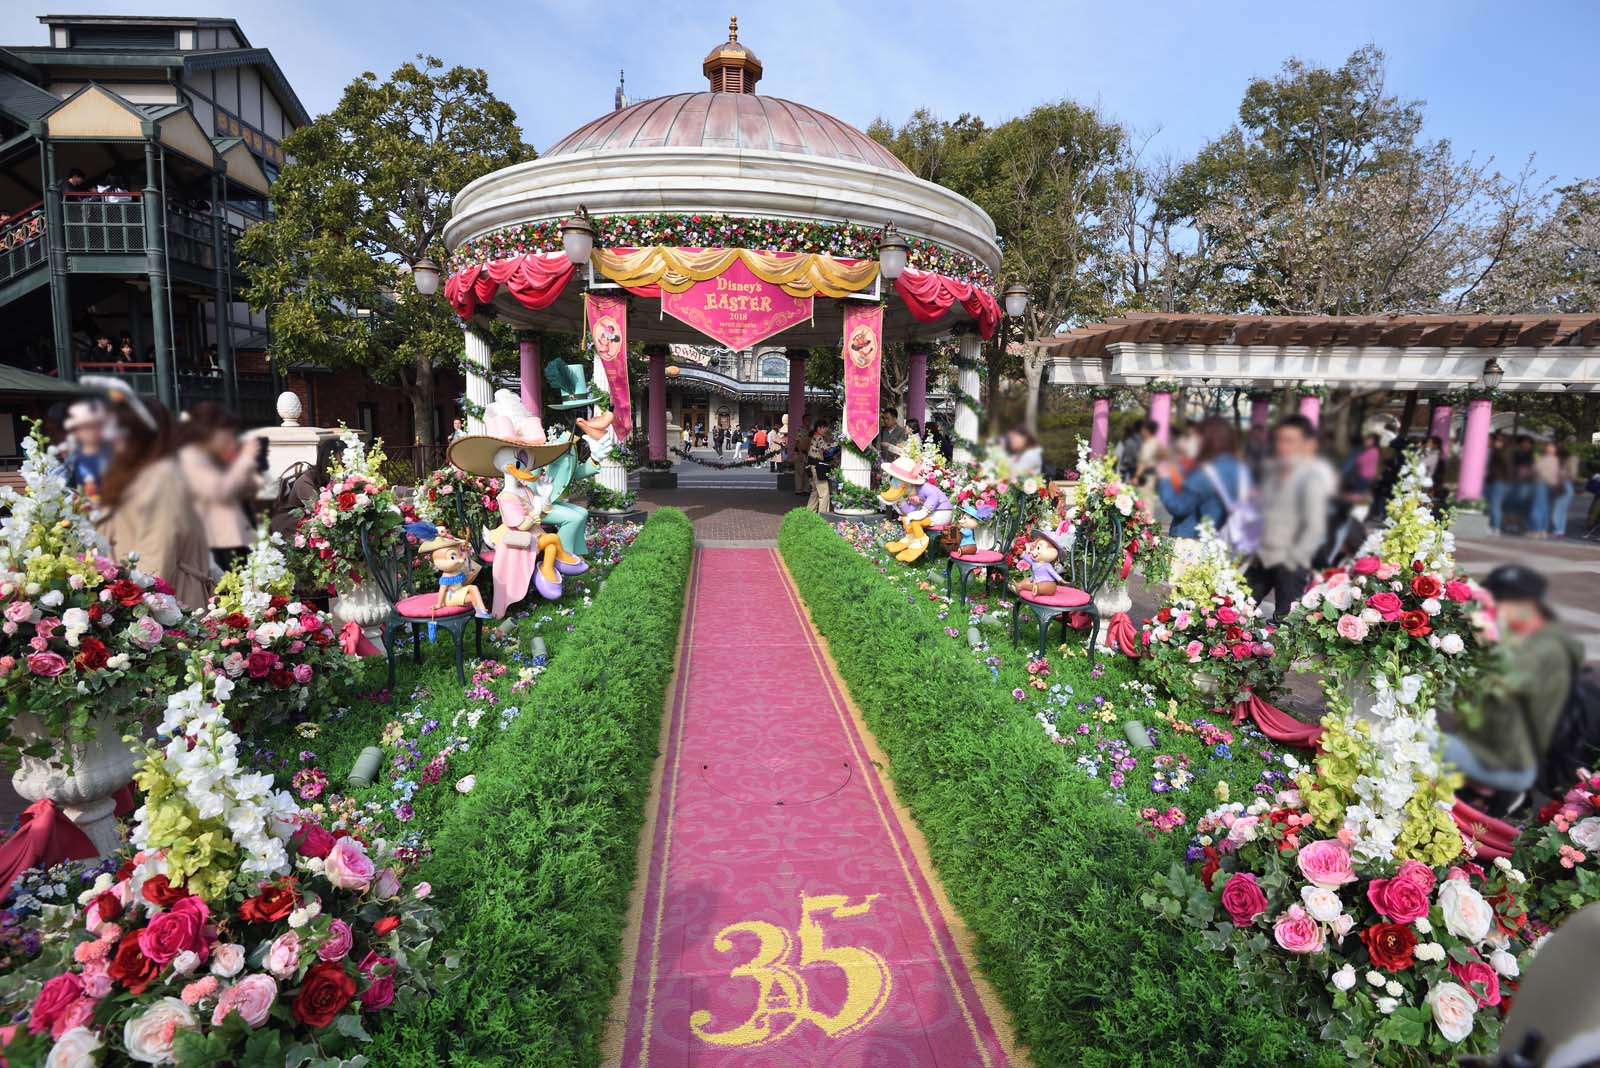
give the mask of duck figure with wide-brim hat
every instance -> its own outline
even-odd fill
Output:
[[[928,469],[920,462],[908,456],[901,456],[880,466],[889,483],[878,495],[883,503],[894,506],[900,516],[904,537],[885,544],[885,549],[902,563],[911,563],[923,556],[929,545],[929,527],[948,527],[952,517],[952,505],[947,495],[928,479]]]
[[[457,468],[474,475],[504,478],[503,488],[497,496],[500,525],[486,532],[486,543],[494,549],[492,616],[503,619],[510,606],[526,598],[530,583],[541,597],[555,601],[564,593],[563,577],[587,571],[587,565],[564,547],[559,533],[543,529],[566,482],[558,484],[552,469],[570,456],[574,442],[570,437],[548,438],[539,418],[528,412],[517,395],[502,389],[485,409],[485,433],[462,437],[451,443],[447,457]]]
[[[1018,561],[1029,571],[1029,576],[1014,583],[1013,588],[1017,593],[1045,597],[1052,596],[1065,581],[1055,566],[1061,555],[1069,551],[1072,535],[1069,524],[1063,524],[1052,530],[1041,528],[1029,532],[1030,543]]]

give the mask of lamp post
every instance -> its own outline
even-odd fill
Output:
[[[562,221],[559,227],[564,252],[573,264],[581,267],[589,262],[593,251],[596,234],[596,229],[586,208],[580,204],[575,215]]]
[[[1483,382],[1486,388],[1493,390],[1498,388],[1504,379],[1504,371],[1495,357],[1490,357],[1485,363],[1483,371]]]
[[[433,297],[439,289],[441,272],[437,263],[427,256],[423,256],[413,264],[411,271],[412,279],[418,294],[425,298]]]
[[[1029,292],[1027,287],[1019,282],[1014,282],[1005,289],[1003,296],[1005,312],[1010,318],[1019,318],[1027,311],[1029,302]]]
[[[880,272],[881,276],[888,281],[893,282],[902,274],[908,263],[909,246],[894,224],[886,223],[880,234],[878,245]]]

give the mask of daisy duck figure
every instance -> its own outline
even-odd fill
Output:
[[[929,529],[949,527],[952,517],[952,506],[948,496],[928,479],[927,470],[920,462],[908,456],[902,456],[880,466],[890,483],[879,495],[880,500],[895,507],[900,516],[904,537],[887,543],[884,548],[903,563],[911,563],[923,556],[929,545]]]

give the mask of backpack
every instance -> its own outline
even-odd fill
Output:
[[[1580,768],[1593,768],[1596,756],[1600,751],[1600,677],[1592,666],[1584,666],[1575,672],[1569,696],[1553,733],[1549,747],[1542,760],[1536,785],[1541,792],[1553,798],[1560,798],[1574,783]]]
[[[1213,466],[1209,463],[1200,469],[1220,498],[1226,512],[1224,521],[1218,532],[1223,541],[1238,555],[1247,556],[1254,554],[1259,546],[1264,523],[1257,496],[1253,488],[1247,468],[1242,463],[1237,465],[1236,493],[1231,497]]]

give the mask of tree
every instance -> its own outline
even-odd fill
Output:
[[[281,365],[302,360],[333,368],[354,367],[405,390],[412,403],[416,441],[434,445],[434,389],[436,368],[459,363],[463,349],[460,326],[443,298],[421,298],[405,278],[411,264],[426,255],[443,262],[442,234],[456,192],[481,175],[534,155],[523,140],[512,108],[492,96],[484,70],[460,67],[445,70],[440,59],[419,56],[382,82],[370,71],[349,84],[335,109],[291,134],[283,144],[290,161],[272,187],[272,213],[240,241],[249,281],[244,298],[271,316],[270,356]]]

